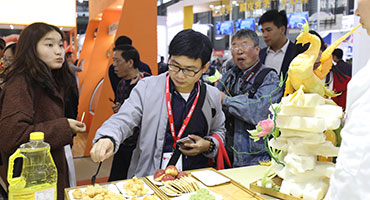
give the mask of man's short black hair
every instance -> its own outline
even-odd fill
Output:
[[[181,31],[175,35],[175,36],[172,40],[169,46],[169,56],[185,56],[192,59],[196,59],[200,58],[202,62],[202,68],[209,61],[211,56],[212,50],[212,44],[209,38],[205,35],[199,32],[195,31],[191,29],[187,29]]]
[[[338,48],[337,48],[333,51],[332,55],[335,56],[340,60],[343,58],[343,50]]]
[[[262,15],[259,20],[258,25],[261,25],[266,22],[273,22],[273,24],[279,28],[282,26],[286,27],[285,28],[285,35],[286,33],[288,21],[285,10],[281,10],[280,12],[277,10],[269,10]]]
[[[5,40],[1,38],[0,39],[0,49],[3,50],[5,48],[6,44]]]
[[[134,68],[138,68],[140,61],[140,57],[138,52],[133,46],[126,44],[122,45],[119,45],[114,48],[113,51],[121,50],[122,51],[122,55],[121,53],[122,58],[128,61],[131,59],[132,59],[134,63],[133,64]]]
[[[115,46],[124,45],[132,45],[132,40],[127,36],[121,35],[123,36],[119,36],[115,41]]]
[[[70,51],[69,51],[65,54],[66,58],[67,58],[71,56],[72,56],[72,52]]]

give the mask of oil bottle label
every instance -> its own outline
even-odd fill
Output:
[[[56,198],[56,186],[54,187],[48,188],[44,190],[34,191],[18,191],[20,192],[9,191],[9,200],[55,200]]]
[[[54,199],[55,192],[55,188],[50,188],[52,189],[49,189],[41,191],[35,192],[35,200],[47,200]]]

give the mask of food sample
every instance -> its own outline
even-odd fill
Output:
[[[172,180],[174,181],[169,181],[163,182],[164,184],[165,185],[160,188],[166,193],[172,195],[180,194],[184,193],[188,193],[196,191],[200,188],[197,181],[194,178],[190,177],[181,177],[183,178]]]
[[[180,171],[179,173],[178,171],[178,174],[176,178],[179,179],[183,177],[187,177],[190,175],[188,173],[184,171]]]
[[[149,195],[151,196],[146,196],[142,199],[145,200],[157,200],[157,198],[153,195]]]
[[[165,170],[161,169],[158,169],[153,176],[153,179],[156,181],[160,182],[165,175]]]
[[[200,189],[196,192],[196,194],[191,195],[189,200],[215,200],[215,196],[211,195],[208,190],[204,188],[202,188]]]
[[[83,192],[79,189],[77,189],[71,193],[74,199],[91,200],[125,200],[124,196],[120,195],[110,191],[106,188],[104,186],[102,187],[101,188],[99,184],[95,184],[94,186],[88,186],[85,191],[86,192]]]
[[[162,182],[171,181],[175,180],[175,177],[169,174],[166,174],[166,176],[165,174],[161,180]]]
[[[140,196],[144,195],[148,193],[148,189],[144,187],[144,182],[140,180],[136,178],[136,176],[126,182],[123,186],[127,195],[130,196]]]
[[[173,176],[176,177],[178,173],[178,169],[173,165],[168,166],[165,170],[165,174],[168,174]]]
[[[77,188],[79,189],[74,190],[72,193],[73,198],[76,199],[82,199],[82,194],[83,194],[81,190],[82,189]]]

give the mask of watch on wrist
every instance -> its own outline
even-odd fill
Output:
[[[214,141],[210,138],[204,138],[204,139],[209,141],[210,143],[209,147],[207,151],[204,153],[208,154],[214,151],[215,149],[215,145]]]

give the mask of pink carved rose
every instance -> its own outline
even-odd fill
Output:
[[[263,137],[269,134],[274,128],[274,121],[271,119],[268,119],[261,121],[256,125],[259,126],[262,130],[257,134],[253,136],[262,137]]]

